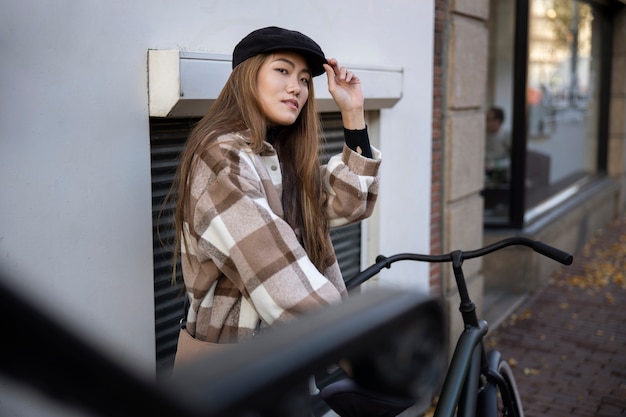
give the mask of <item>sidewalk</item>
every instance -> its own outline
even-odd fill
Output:
[[[526,299],[515,312],[493,332],[490,341],[495,343],[512,367],[522,399],[526,417],[605,417],[626,416],[626,217],[609,225],[590,240],[582,251],[574,255],[574,263],[555,272],[549,284]]]

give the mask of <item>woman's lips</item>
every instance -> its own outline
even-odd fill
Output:
[[[284,100],[285,105],[286,104],[293,109],[296,110],[299,108],[299,103],[296,101],[298,100],[289,99],[291,100]]]

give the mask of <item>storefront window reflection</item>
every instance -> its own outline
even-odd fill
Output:
[[[526,168],[527,210],[535,207],[562,190],[597,171],[597,123],[599,58],[595,44],[593,11],[589,5],[571,0],[532,0],[530,9],[531,13],[529,29],[528,91],[527,102],[528,116]]]
[[[510,118],[514,100],[512,96],[514,36],[511,29],[514,22],[514,0],[492,2],[492,15],[489,85],[487,100],[485,166],[485,222],[509,221],[509,197],[511,192],[524,192],[525,220],[529,221],[561,193],[574,186],[598,171],[598,116],[601,32],[598,19],[594,19],[594,10],[588,4],[572,0],[529,0],[527,88],[525,115],[524,137],[516,139],[526,141],[525,155],[510,154],[511,145],[506,143],[512,136]],[[522,190],[510,189],[511,158],[524,158],[525,182]],[[495,136],[491,122],[503,113],[502,131]]]
[[[485,118],[485,170],[483,194],[485,219],[487,223],[509,223],[509,212],[511,168],[513,94],[514,61],[515,29],[515,0],[491,1],[488,76]]]

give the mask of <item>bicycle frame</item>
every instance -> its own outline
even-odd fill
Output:
[[[435,411],[434,417],[452,417],[456,411],[458,417],[474,416],[478,400],[476,394],[479,389],[479,379],[481,372],[485,370],[486,360],[486,353],[482,342],[488,331],[488,324],[484,321],[478,321],[475,304],[470,299],[462,267],[463,258],[461,251],[456,251],[451,254],[453,270],[461,301],[460,309],[465,327],[456,346]]]
[[[407,253],[395,255],[390,257],[378,256],[374,264],[346,282],[347,288],[352,290],[384,268],[389,268],[393,262],[404,260],[410,260],[428,262],[451,262],[460,298],[459,310],[462,314],[464,329],[457,342],[440,394],[435,410],[434,417],[452,417],[455,413],[459,417],[471,417],[477,415],[478,393],[486,387],[497,387],[502,390],[503,400],[513,405],[512,397],[515,393],[507,392],[508,388],[498,369],[500,356],[497,350],[494,358],[488,358],[483,341],[489,329],[486,322],[478,319],[475,305],[470,298],[462,268],[463,260],[480,257],[508,246],[520,245],[528,247],[541,254],[563,264],[568,265],[574,261],[572,255],[543,243],[523,237],[511,237],[476,250],[464,252],[457,250],[445,255],[427,255]],[[481,375],[485,378],[481,383]]]

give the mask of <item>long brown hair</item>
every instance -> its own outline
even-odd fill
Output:
[[[275,144],[283,172],[283,207],[286,221],[294,228],[301,231],[302,243],[309,258],[322,273],[329,265],[330,243],[328,237],[329,226],[326,211],[327,197],[323,189],[319,164],[319,141],[322,136],[314,96],[312,81],[309,85],[309,97],[293,125],[276,128]],[[196,164],[196,158],[221,135],[242,131],[249,138],[253,152],[260,152],[267,135],[269,126],[259,107],[257,84],[257,73],[269,55],[260,54],[241,63],[235,67],[221,92],[207,113],[192,130],[180,158],[180,162],[169,196],[178,195],[174,217],[175,235],[173,280],[176,281],[176,266],[182,241],[188,238],[183,226],[187,205],[190,200],[190,186]]]

